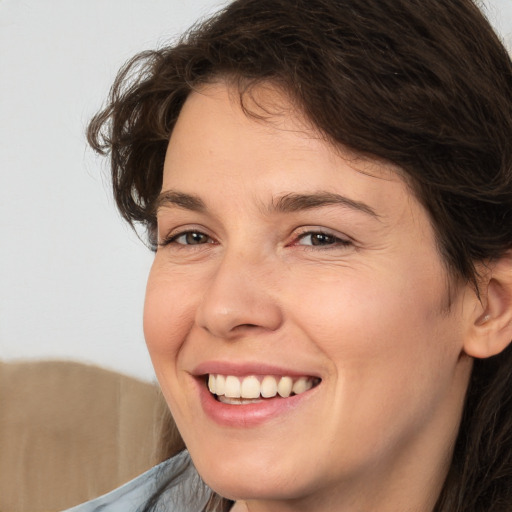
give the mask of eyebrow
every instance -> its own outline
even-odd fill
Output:
[[[365,203],[348,198],[339,194],[328,192],[319,192],[315,193],[307,194],[290,193],[273,199],[270,205],[267,209],[268,213],[287,213],[321,208],[326,206],[335,205],[340,205],[366,214],[377,219],[380,217],[374,209]],[[164,207],[172,207],[174,206],[188,210],[199,212],[205,212],[207,207],[203,200],[197,195],[168,190],[160,193],[155,203],[154,208],[155,212]]]
[[[206,211],[206,206],[202,199],[195,195],[183,193],[171,190],[168,190],[160,193],[155,202],[154,207],[154,211],[157,212],[160,208],[176,206],[185,209],[193,211],[202,212]]]
[[[284,195],[272,201],[270,211],[285,212],[292,212],[319,208],[332,205],[340,205],[366,214],[376,218],[380,217],[374,209],[365,203],[348,198],[339,194],[328,192],[318,192],[310,194],[300,194],[292,193]]]

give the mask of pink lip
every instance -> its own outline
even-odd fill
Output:
[[[216,400],[214,396],[210,393],[202,379],[196,379],[198,387],[200,402],[206,415],[218,424],[227,427],[248,428],[257,426],[294,409],[307,400],[317,389],[317,387],[301,394],[285,398],[278,397],[269,399],[262,399],[261,402],[243,405],[235,405],[225,404]]]
[[[241,376],[252,375],[284,375],[293,377],[306,376],[312,376],[309,372],[298,371],[266,364],[213,362],[205,362],[197,366],[193,372],[201,405],[206,415],[215,422],[223,427],[246,428],[255,427],[302,406],[315,395],[319,386],[303,393],[286,398],[277,397],[268,399],[263,399],[259,402],[243,405],[233,405],[220,402],[209,392],[204,376],[211,373],[216,374]]]

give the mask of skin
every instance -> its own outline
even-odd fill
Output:
[[[478,302],[469,286],[451,284],[452,308],[447,308],[448,274],[436,247],[433,230],[426,213],[392,165],[358,157],[325,141],[293,108],[283,94],[269,86],[254,91],[258,103],[266,106],[267,120],[258,120],[240,111],[237,93],[224,83],[217,82],[189,95],[170,140],[164,167],[162,192],[175,191],[199,197],[206,207],[200,210],[162,200],[157,214],[159,241],[173,241],[159,246],[148,281],[144,320],[146,340],[160,385],[199,473],[215,491],[236,501],[236,511],[431,512],[446,475],[471,369],[471,359],[463,354]],[[275,364],[321,377],[321,382],[296,408],[250,428],[222,426],[206,416],[199,402],[194,367],[210,360]],[[315,194],[323,190],[349,199],[351,204],[321,204],[315,208],[275,210],[270,206],[288,194]],[[185,232],[203,233],[192,236],[178,236]],[[249,107],[258,114],[257,103]]]

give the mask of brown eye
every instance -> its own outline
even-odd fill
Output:
[[[197,232],[188,232],[179,237],[179,239],[183,239],[183,243],[189,245],[194,245],[208,243],[209,241],[209,237],[203,233]]]
[[[187,231],[172,236],[161,244],[163,246],[171,244],[184,245],[200,245],[209,243],[213,243],[212,239],[204,233],[197,231]]]
[[[322,246],[327,246],[334,245],[338,243],[344,243],[344,241],[332,235],[320,232],[313,232],[311,233],[307,233],[302,236],[299,241],[299,245]]]
[[[322,245],[330,245],[335,244],[337,240],[336,237],[322,233],[316,233],[311,235],[311,245],[319,246]]]

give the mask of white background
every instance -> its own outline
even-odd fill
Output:
[[[162,44],[223,3],[218,0],[0,0],[0,358],[4,360],[29,359],[72,359],[96,364],[147,380],[154,378],[143,340],[141,316],[145,283],[153,255],[120,219],[111,200],[105,164],[86,147],[84,132],[88,119],[101,105],[118,68],[136,52]],[[512,43],[512,0],[488,0],[488,13],[505,40]]]

